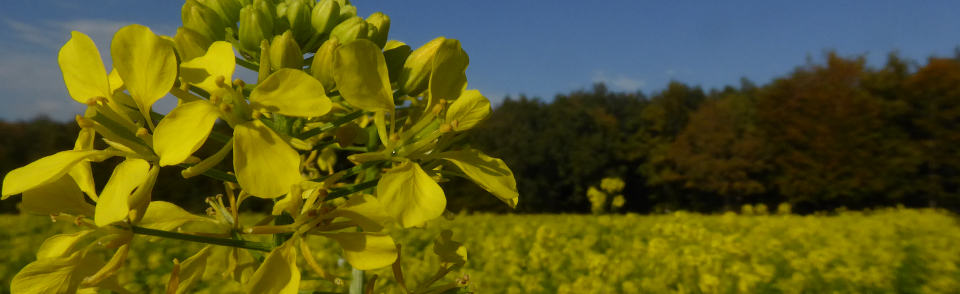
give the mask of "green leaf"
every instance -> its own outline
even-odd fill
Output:
[[[99,150],[71,150],[69,151],[64,151],[42,158],[23,167],[18,168],[11,171],[4,177],[2,191],[2,200],[8,197],[39,186],[45,185],[57,180],[72,169],[76,164],[84,160],[96,157],[100,160],[93,161],[99,161],[104,159],[113,153]]]
[[[99,97],[107,98],[112,97],[107,74],[96,46],[87,35],[73,30],[71,39],[61,48],[58,54],[58,60],[67,90],[73,99],[81,103],[86,103],[90,98]]]
[[[406,162],[382,174],[377,186],[377,197],[386,209],[388,213],[397,218],[401,226],[405,228],[420,226],[427,221],[441,216],[446,206],[446,200],[442,189],[430,176],[425,173],[418,163]]]
[[[447,160],[455,165],[474,182],[484,189],[493,194],[502,201],[514,208],[516,207],[519,196],[516,186],[516,181],[512,172],[506,164],[501,160],[497,158],[493,158],[475,149],[462,150],[440,153],[437,157]]]
[[[140,221],[139,226],[152,229],[167,231],[173,230],[189,222],[212,222],[210,218],[192,214],[173,203],[161,201],[152,201],[149,204],[143,217]]]
[[[393,264],[398,256],[396,246],[394,241],[388,234],[355,232],[342,232],[340,233],[331,233],[322,235],[333,239],[338,242],[343,250],[345,259],[355,268],[361,270],[371,270],[385,267]]]
[[[204,90],[209,93],[213,93],[222,88],[216,81],[221,78],[225,84],[229,85],[236,67],[236,57],[232,45],[224,41],[218,41],[213,43],[205,53],[206,54],[188,61],[181,64],[181,77],[184,81]]]
[[[332,107],[332,103],[326,95],[323,85],[316,79],[300,70],[290,69],[285,68],[277,71],[269,76],[252,91],[250,95],[251,106],[255,109],[264,112],[273,112],[288,116],[307,117],[317,117],[328,113]]]
[[[452,240],[452,231],[448,230],[441,231],[440,237],[434,241],[434,246],[433,250],[435,254],[437,254],[443,267],[448,268],[457,268],[465,264],[467,260],[467,251],[463,244]]]
[[[381,111],[391,112],[394,108],[393,97],[385,60],[380,48],[368,40],[361,39],[346,43],[337,48],[334,63],[335,72],[334,78],[342,96],[353,106],[372,112]]]
[[[440,44],[432,63],[432,70],[430,74],[429,85],[430,96],[433,104],[441,99],[452,100],[460,96],[461,92],[467,87],[467,80],[465,72],[470,60],[467,55],[462,49],[459,40],[447,39]]]
[[[149,110],[154,103],[165,95],[173,85],[178,73],[176,58],[174,50],[170,42],[159,37],[148,28],[141,25],[135,24],[121,28],[114,36],[111,46],[111,50],[114,66],[134,100],[145,117],[149,117]]]
[[[115,222],[126,220],[130,209],[129,197],[134,191],[148,180],[150,165],[146,160],[129,158],[116,166],[110,178],[104,188],[95,209],[95,215],[94,219],[96,225],[102,227]]]
[[[289,240],[269,253],[263,262],[250,279],[246,287],[248,293],[267,293],[290,294],[299,293],[300,273],[296,263],[296,258],[297,254],[296,247],[291,244],[299,240]]]
[[[259,120],[253,120],[236,126],[234,132],[233,160],[238,182],[243,190],[252,195],[264,198],[273,198],[281,196],[289,192],[292,185],[297,184],[302,180],[299,170],[300,164],[300,158],[297,152],[278,135]]]
[[[22,210],[26,212],[47,215],[61,213],[65,213],[90,217],[94,216],[94,206],[86,202],[80,189],[72,177],[64,175],[54,182],[31,189],[23,192]]]
[[[483,96],[478,90],[469,90],[463,92],[460,97],[451,104],[446,114],[446,122],[451,124],[454,131],[464,131],[472,128],[478,123],[485,119],[490,115],[491,109],[489,100]]]
[[[155,130],[153,138],[154,150],[160,157],[159,162],[160,166],[175,165],[181,163],[201,147],[208,137],[220,113],[216,106],[204,100],[190,102],[181,104],[172,110],[159,122]]]

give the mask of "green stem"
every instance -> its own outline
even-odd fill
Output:
[[[266,252],[272,251],[273,247],[268,244],[260,242],[209,237],[186,234],[152,229],[136,226],[131,226],[132,232],[138,234],[154,236],[173,239],[210,244],[256,250]]]
[[[363,294],[364,285],[364,271],[352,267],[351,277],[351,281],[349,291],[350,294]]]
[[[341,117],[334,121],[319,127],[307,131],[300,134],[300,138],[303,139],[311,137],[350,122],[364,115],[364,113],[362,110],[351,113],[345,115]]]
[[[259,64],[253,63],[255,62],[248,61],[242,58],[237,57],[236,60],[236,64],[248,69],[255,71],[259,71]]]
[[[328,195],[327,199],[333,199],[346,196],[357,192],[372,188],[377,186],[378,180],[374,179],[369,181],[357,184],[343,188],[336,189],[332,189]]]

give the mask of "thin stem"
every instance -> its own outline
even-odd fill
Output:
[[[210,244],[233,247],[248,249],[266,252],[271,252],[274,247],[266,243],[250,241],[218,238],[193,235],[160,230],[151,229],[137,226],[131,226],[132,233],[160,237],[194,242]]]
[[[252,62],[242,58],[236,57],[236,64],[253,71],[258,71],[259,69],[259,64]]]
[[[308,138],[319,134],[342,125],[350,122],[364,115],[364,113],[362,110],[351,113],[345,115],[329,123],[319,127],[307,131],[300,134],[300,138]]]
[[[328,200],[346,196],[357,192],[372,188],[377,186],[378,180],[374,179],[369,181],[360,183],[344,188],[332,189],[328,195]]]

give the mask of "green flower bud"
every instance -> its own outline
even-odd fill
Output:
[[[202,56],[206,53],[207,48],[209,48],[213,41],[207,37],[191,29],[184,27],[179,27],[175,36],[174,37],[174,42],[176,50],[182,61],[188,61],[194,58]]]
[[[340,42],[335,38],[331,38],[324,42],[320,47],[314,56],[311,66],[311,72],[313,76],[323,84],[324,88],[327,92],[331,92],[335,88],[336,84],[334,78],[334,58],[336,50],[340,45]]]
[[[272,16],[256,5],[252,5],[241,8],[240,12],[239,35],[240,44],[243,49],[256,55],[260,52],[260,41],[273,37],[273,20]]]
[[[288,2],[285,14],[286,19],[290,26],[290,30],[292,30],[294,38],[298,41],[299,44],[305,44],[313,37],[314,31],[311,21],[311,16],[314,0],[294,0],[289,2]]]
[[[363,39],[367,38],[368,28],[367,22],[360,17],[355,16],[340,23],[331,31],[331,37],[335,37],[342,43],[346,43],[358,39]]]
[[[413,51],[405,61],[402,69],[398,78],[398,83],[401,93],[405,93],[410,96],[415,96],[427,89],[430,75],[432,68],[432,62],[437,51],[446,39],[443,37],[438,37]]]
[[[312,13],[311,22],[314,29],[321,34],[330,32],[337,23],[340,13],[340,6],[338,2],[333,0],[323,0],[313,7]]]
[[[202,4],[208,7],[217,13],[224,22],[227,27],[235,27],[239,19],[239,12],[242,6],[239,0],[197,0]]]
[[[381,12],[376,12],[367,17],[366,21],[369,25],[370,29],[368,33],[369,39],[382,48],[384,47],[388,39],[388,34],[390,27],[390,18],[386,15]]]
[[[355,6],[349,4],[349,1],[345,1],[345,3],[340,3],[340,14],[338,18],[338,22],[342,22],[353,17],[357,16],[357,10]]]
[[[290,29],[290,25],[286,18],[286,13],[288,5],[286,2],[280,2],[273,5],[269,5],[273,8],[271,10],[273,14],[274,18],[274,35],[280,35],[284,32]],[[264,9],[270,9],[269,7]]]
[[[394,40],[391,40],[385,43],[383,54],[388,68],[389,78],[391,82],[397,82],[405,61],[411,53],[411,47],[402,42]]]
[[[213,40],[224,40],[226,26],[222,19],[214,10],[194,0],[187,0],[182,7],[181,14],[183,26],[191,29]]]
[[[281,35],[275,36],[270,44],[269,52],[271,68],[275,71],[284,68],[302,69],[303,65],[303,55],[295,39],[294,39],[292,31],[289,30]]]

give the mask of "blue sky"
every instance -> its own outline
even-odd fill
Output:
[[[557,94],[590,87],[595,82],[606,82],[613,90],[657,92],[672,79],[711,89],[737,83],[742,76],[761,84],[786,74],[812,57],[819,61],[826,49],[848,56],[865,54],[872,65],[881,65],[887,53],[896,50],[903,56],[922,62],[931,55],[950,56],[960,43],[960,1],[774,1],[756,0],[734,1],[580,1],[564,0],[542,1],[490,1],[354,0],[362,16],[381,10],[392,18],[391,37],[416,47],[439,35],[459,39],[470,56],[469,87],[478,89],[496,103],[507,95],[524,94],[548,99]],[[0,91],[0,119],[10,120],[29,119],[41,113],[66,121],[84,109],[69,99],[56,63],[57,49],[68,40],[71,29],[83,32],[95,39],[109,66],[108,47],[113,31],[129,23],[147,24],[160,34],[173,34],[178,25],[181,2],[134,0],[44,0],[28,1],[0,0]]]

